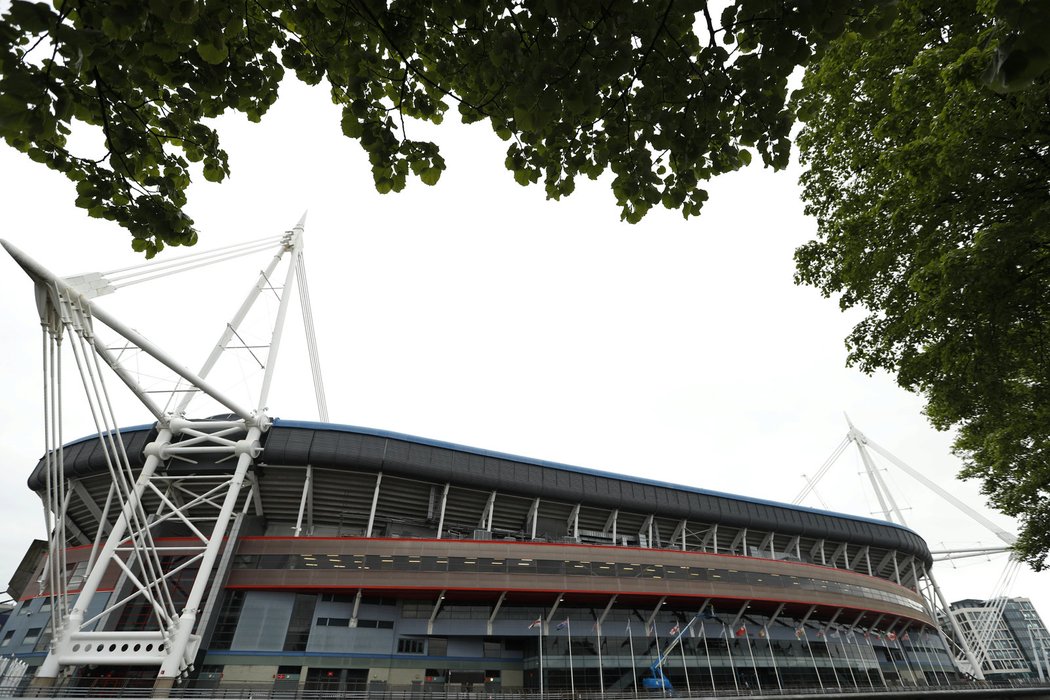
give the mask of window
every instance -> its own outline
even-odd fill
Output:
[[[317,600],[317,594],[296,594],[288,629],[283,647],[283,651],[306,651],[310,632],[314,616],[314,611]]]
[[[357,625],[358,628],[365,629],[393,629],[393,621],[383,620],[359,619]]]
[[[48,651],[52,636],[50,627],[47,627],[39,637],[34,647],[34,651],[37,652]]]
[[[317,627],[349,627],[350,622],[349,618],[334,618],[322,617],[317,619]]]
[[[69,589],[80,589],[84,582],[87,571],[88,564],[87,560],[73,564],[72,569],[66,568],[69,575],[67,582]]]
[[[0,640],[0,648],[9,646],[14,635],[14,631],[13,630],[6,632],[2,640]]]
[[[418,638],[399,638],[398,643],[398,653],[411,654],[425,654],[425,640]]]
[[[25,645],[31,644],[35,644],[39,638],[42,630],[42,628],[38,627],[29,629],[26,633],[22,643]]]
[[[447,638],[441,637],[428,637],[428,650],[430,656],[447,656],[448,641]]]
[[[212,638],[211,649],[230,649],[244,602],[245,594],[244,590],[236,590],[227,592]]]

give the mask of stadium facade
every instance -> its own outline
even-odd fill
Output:
[[[372,689],[630,691],[642,686],[657,659],[673,687],[684,690],[834,687],[936,686],[957,680],[957,671],[935,619],[926,576],[933,558],[919,534],[892,523],[557,464],[381,431],[339,425],[275,420],[248,477],[199,614],[200,645],[190,682],[202,686],[293,687],[322,690]],[[91,437],[64,447],[71,545],[64,553],[68,587],[74,598],[100,533],[113,526],[112,485],[100,440]],[[228,476],[230,464],[165,460],[168,491],[142,495],[157,524],[152,530],[161,565],[171,572],[175,596],[198,573],[182,548],[192,524],[170,516],[170,506],[207,498],[209,479]],[[0,631],[0,652],[39,666],[48,652],[50,610],[43,552],[38,545],[25,560],[18,606]],[[133,600],[118,611],[97,618],[90,630],[159,628],[147,605]],[[91,617],[127,594],[129,568],[110,566],[87,613]],[[85,664],[75,669],[76,683],[102,682],[103,678],[156,676],[156,668]],[[154,426],[137,426],[119,434],[134,469],[157,434]],[[43,460],[29,478],[29,488],[42,493],[47,473]]]

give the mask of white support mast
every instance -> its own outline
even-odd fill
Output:
[[[5,240],[3,246],[35,282],[37,303],[44,332],[46,515],[50,543],[47,582],[53,609],[53,634],[49,653],[33,682],[50,686],[64,669],[91,664],[159,666],[157,688],[167,687],[191,669],[202,637],[196,627],[206,591],[245,484],[252,485],[251,467],[262,452],[261,438],[271,425],[267,404],[292,291],[298,286],[320,418],[328,419],[302,255],[304,217],[284,236],[114,271],[60,278]],[[122,287],[276,247],[275,253],[229,323],[199,372],[193,373],[160,348],[90,300]],[[104,534],[107,523],[100,522],[88,568],[74,603],[70,605],[64,562],[67,539],[65,508],[72,493],[63,465],[61,354],[64,339],[73,350],[111,478],[110,494],[117,519]],[[262,385],[256,401],[247,407],[232,399],[207,379],[263,291],[274,290],[280,301],[264,363]],[[133,347],[174,372],[178,378],[172,396],[178,398],[172,411],[163,410],[93,330],[96,320],[121,336]],[[128,455],[113,410],[103,367],[107,365],[157,419],[155,439],[144,448],[142,468],[132,468],[139,456]],[[173,498],[180,477],[167,474],[170,461],[218,463],[235,458],[234,465],[210,478],[201,494],[188,491]],[[116,629],[112,613],[130,604],[141,605],[150,612],[154,630]],[[207,395],[232,415],[224,418],[200,420],[187,418],[186,412],[194,396]],[[190,544],[158,547],[153,532],[160,523],[176,523],[190,534]],[[92,616],[104,577],[119,574],[123,582]],[[193,578],[184,600],[180,600],[173,587],[176,576]],[[272,278],[281,262],[288,261],[282,287],[274,288]]]

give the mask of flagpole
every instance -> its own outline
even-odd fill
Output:
[[[739,694],[739,686],[732,653],[730,647],[730,645],[725,623],[722,623],[723,635],[726,641],[726,647],[731,669],[732,676],[736,693]]]
[[[828,632],[829,626],[827,626],[822,630],[818,630],[818,637],[822,639],[825,646],[825,649],[835,681],[836,685],[841,692],[842,689],[842,684],[833,658],[831,652],[831,648],[828,642]]]
[[[873,643],[871,639],[870,629],[864,632],[864,638],[868,641],[875,663],[876,669],[883,683],[884,687],[888,687],[888,683],[881,668],[881,664],[876,651],[875,651]]]
[[[847,645],[848,637],[840,632],[839,640],[840,642],[840,647],[842,648],[843,658],[847,662],[847,667],[850,671],[856,690],[859,690],[859,685],[853,666],[853,660],[849,654]]]
[[[817,678],[822,691],[825,690],[821,675],[817,666],[810,642],[808,638],[808,631],[803,627],[801,627],[802,633],[805,640],[806,646],[812,661]]]
[[[861,650],[861,645],[856,640],[856,634],[852,629],[850,633],[852,635],[850,638],[851,643],[856,643],[858,651],[858,659],[865,664],[865,672],[868,678],[870,687],[874,690],[874,684],[870,670],[870,664],[867,658],[863,657],[863,654]]]
[[[566,618],[566,624],[568,643],[569,666],[570,676],[570,687],[573,697],[575,697],[574,673],[572,649],[571,622],[569,618]]]
[[[838,637],[843,654],[843,658],[846,662],[847,669],[855,686],[855,690],[859,690],[859,685],[858,685],[851,661],[848,656],[841,633],[837,630],[833,633]]]
[[[751,659],[757,688],[761,694],[762,691],[762,687],[760,678],[757,670],[757,666],[753,652],[753,648],[748,634],[746,630],[746,626],[742,624],[741,627],[744,631],[744,637],[748,647],[749,655]]]
[[[685,654],[684,651],[684,645],[679,638],[679,644],[680,654],[683,664],[683,672],[685,676],[687,692],[690,697],[692,696],[691,685],[689,677]]]
[[[923,649],[926,655],[930,669],[938,686],[942,685],[937,675],[937,671],[928,647],[929,635],[924,632],[923,635],[926,638],[922,640],[923,644]],[[927,685],[930,685],[928,678],[926,676],[925,672],[922,672],[923,677],[926,681]]]
[[[713,675],[713,671],[706,634],[706,623],[701,620],[701,635],[705,649],[705,653],[713,694],[717,693],[715,680]]]
[[[884,648],[885,648],[890,659],[896,673],[898,677],[898,681],[903,688],[904,685],[903,678],[897,665],[892,652],[892,648],[885,644],[884,643]],[[881,636],[879,641],[884,641]]]
[[[659,674],[657,679],[660,684],[662,697],[666,697],[666,675],[663,669],[663,663],[661,662],[662,654],[659,641],[659,635],[655,620],[652,622],[652,631],[656,647],[657,660],[654,668]]]
[[[543,653],[544,639],[543,631],[544,624],[541,620],[539,627],[539,680],[540,700],[543,700],[544,691]]]
[[[908,656],[903,647],[902,641],[900,635],[898,635],[896,640],[902,655],[902,658],[908,668],[909,674],[913,676],[913,683],[918,686],[917,680],[915,677],[915,673],[908,659]]]
[[[635,656],[635,652],[633,644],[633,636],[631,630],[630,620],[628,620],[627,633],[631,657],[631,662],[632,676],[635,696],[637,697],[638,693],[637,674],[637,669]]]
[[[768,626],[763,624],[763,629],[765,633],[765,636],[776,678],[779,692],[783,693],[783,688],[778,667],[776,662],[774,652],[772,646],[772,641],[769,635]]]
[[[598,661],[599,661],[599,688],[601,697],[605,696],[603,672],[602,649],[601,626],[600,621],[595,623]]]
[[[911,680],[918,688],[919,684],[919,680],[916,676],[916,672],[911,669],[911,663],[908,659],[908,654],[904,650],[904,645],[901,643],[901,656],[904,660],[904,665],[908,666],[908,673],[911,677]],[[926,680],[926,676],[924,674],[922,678],[928,686],[930,682]],[[911,635],[908,635],[908,641],[911,642]],[[910,642],[907,646],[911,646]]]

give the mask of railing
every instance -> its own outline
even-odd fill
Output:
[[[110,679],[99,680],[95,685],[72,684],[49,687],[34,687],[25,682],[17,684],[0,684],[0,697],[55,698],[149,698],[160,697],[192,699],[210,698],[236,700],[640,700],[668,697],[681,698],[811,696],[884,696],[924,694],[955,695],[969,691],[978,694],[997,691],[1007,695],[1012,691],[1020,691],[1024,694],[1050,694],[1050,682],[1026,681],[994,682],[926,686],[854,687],[786,687],[781,690],[768,690],[723,688],[714,693],[710,690],[688,693],[683,690],[638,692],[602,692],[592,690],[572,692],[503,691],[463,690],[418,687],[365,690],[308,689],[300,687],[284,688],[270,684],[228,683],[213,687],[193,687],[179,686],[159,692],[148,679]]]

